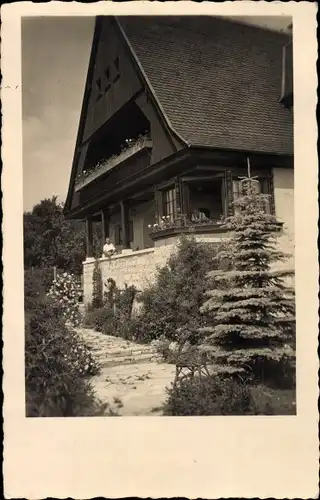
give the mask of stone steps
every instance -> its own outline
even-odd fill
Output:
[[[124,356],[116,358],[112,357],[107,357],[107,359],[103,362],[101,364],[102,367],[115,366],[119,365],[120,366],[131,364],[135,364],[148,363],[152,361],[153,361],[154,355],[155,354],[151,354],[147,353],[148,354],[142,354],[138,356]]]
[[[91,350],[92,353],[102,367],[143,363],[153,361],[155,360],[156,352],[154,348],[148,345],[135,344],[135,343],[121,339],[121,338],[109,336],[93,330],[88,329],[81,331],[81,336],[84,341]]]

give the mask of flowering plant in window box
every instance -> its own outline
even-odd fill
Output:
[[[119,161],[132,154],[134,154],[135,150],[139,150],[143,147],[148,145],[151,140],[150,133],[146,132],[145,134],[140,134],[138,137],[125,139],[124,143],[121,147],[119,153],[110,156],[106,158],[102,158],[91,168],[85,169],[77,176],[76,180],[76,184],[80,184],[88,178],[92,176],[94,178],[99,174],[112,168],[113,164],[117,164]]]
[[[166,229],[183,228],[189,228],[189,231],[192,231],[195,227],[211,225],[223,225],[224,221],[222,216],[220,219],[211,219],[207,218],[203,220],[192,221],[186,214],[181,214],[174,218],[171,216],[164,216],[157,220],[157,222],[153,224],[149,224],[148,227],[151,231],[151,233],[155,233]]]

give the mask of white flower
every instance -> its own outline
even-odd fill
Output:
[[[151,228],[152,227],[150,223],[148,226],[148,228]]]
[[[169,345],[169,350],[173,351],[177,348],[178,344],[177,342],[171,342]]]

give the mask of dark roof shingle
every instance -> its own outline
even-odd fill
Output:
[[[210,16],[194,17],[185,16],[181,17],[130,17],[118,17],[118,19],[154,90],[173,128],[192,145],[206,146],[227,149],[270,152],[282,154],[293,154],[293,124],[292,111],[285,108],[279,103],[281,88],[282,48],[288,40],[286,35]]]

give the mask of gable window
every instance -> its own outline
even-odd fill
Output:
[[[102,85],[101,78],[98,78],[96,81],[96,91],[97,91],[96,95],[96,99],[97,101],[101,99],[102,95]]]
[[[171,221],[173,221],[175,217],[176,213],[176,192],[175,187],[170,187],[172,188],[163,191],[163,214],[165,217],[169,217]]]
[[[104,92],[106,92],[110,89],[111,85],[110,73],[110,69],[109,67],[105,69],[104,73],[105,79]]]
[[[113,80],[113,82],[116,82],[120,77],[120,61],[118,55],[114,60],[114,66],[115,74]]]

